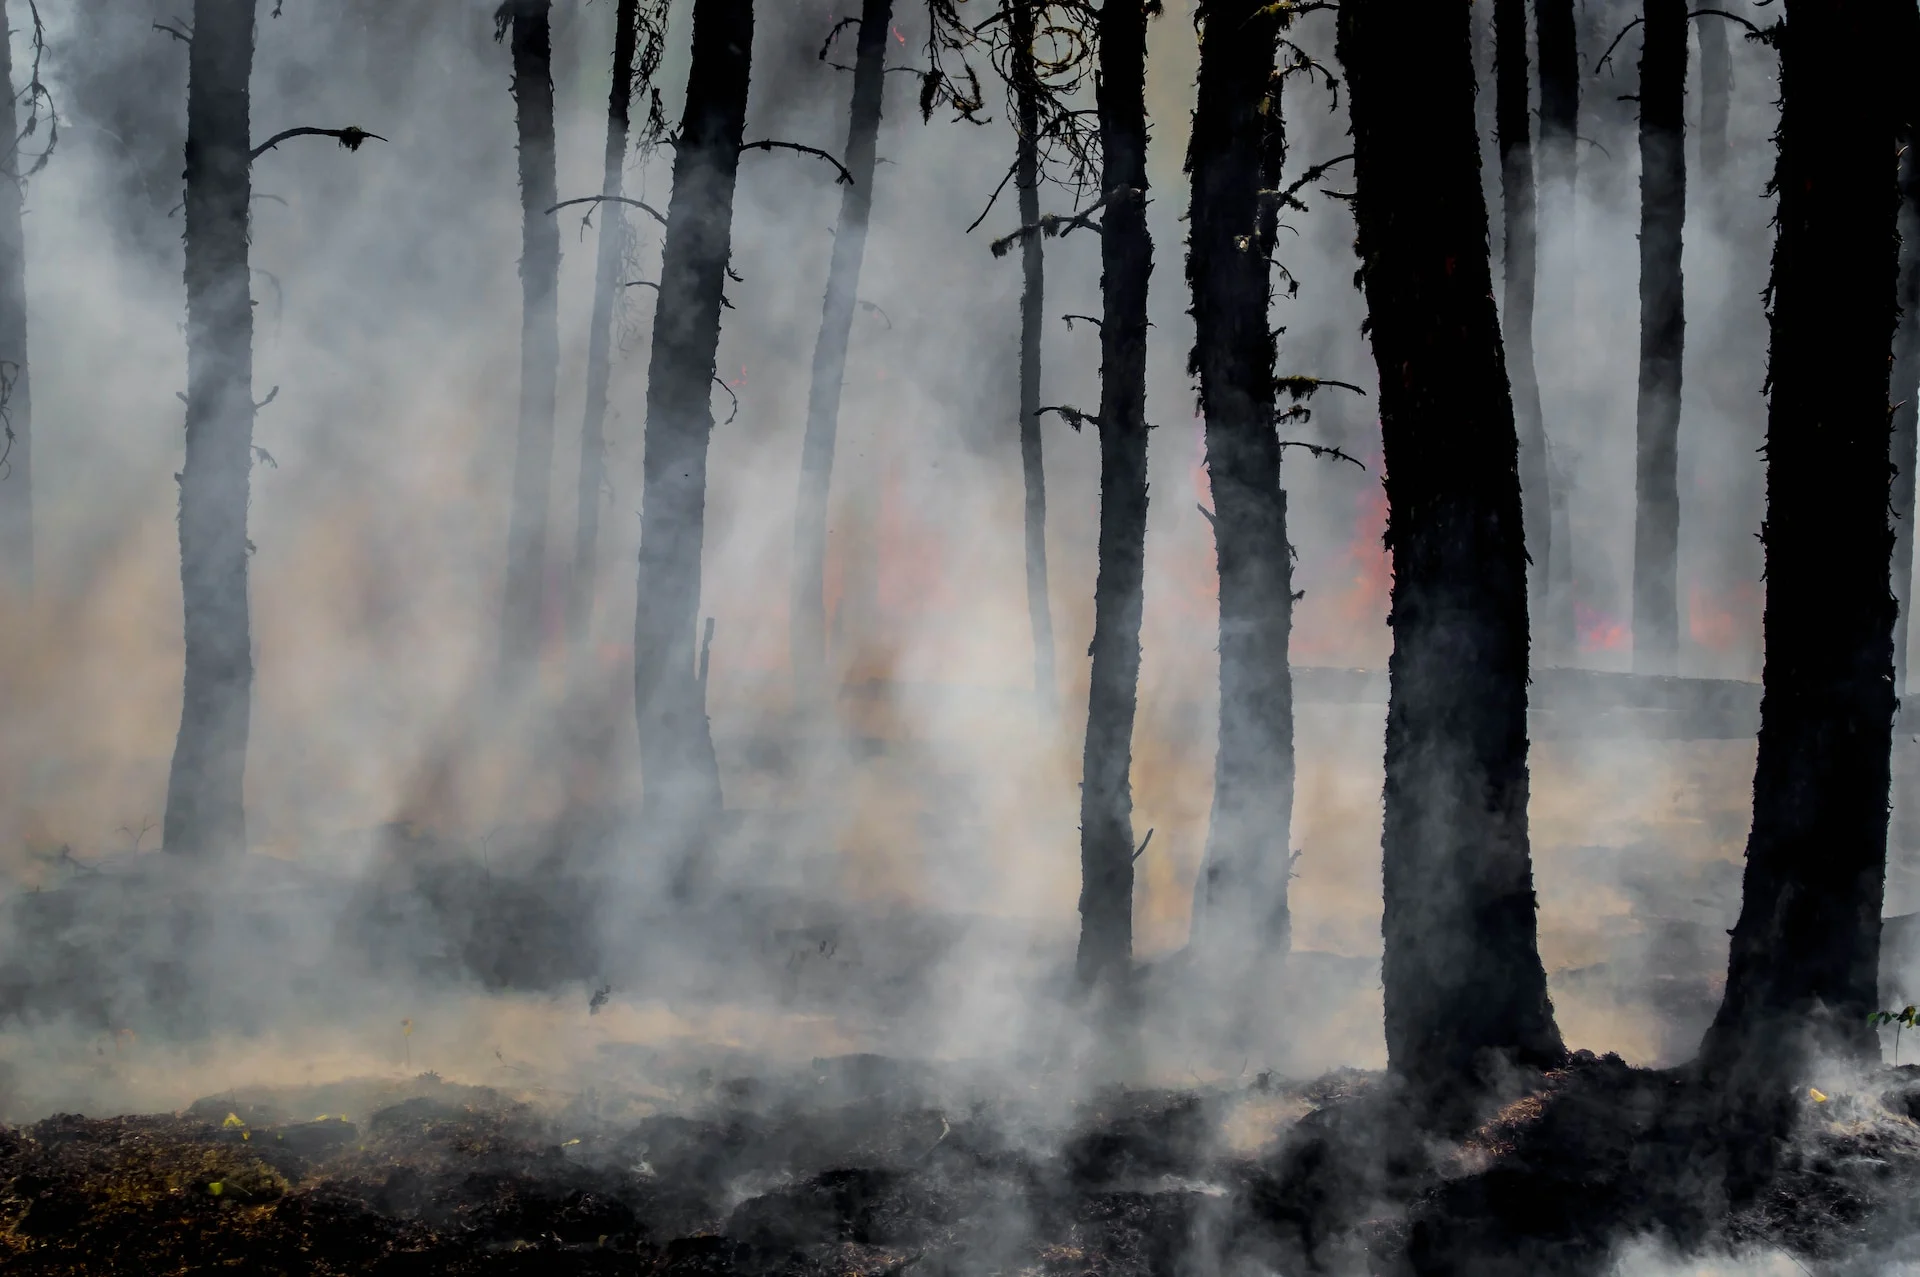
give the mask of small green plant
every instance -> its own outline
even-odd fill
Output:
[[[1893,1059],[1893,1066],[1898,1067],[1899,1042],[1902,1029],[1909,1027],[1916,1027],[1916,1016],[1920,1016],[1920,1009],[1913,1005],[1909,1005],[1899,1012],[1887,1011],[1877,1011],[1870,1014],[1868,1018],[1869,1025],[1877,1028],[1889,1024],[1894,1026],[1896,1035]]]

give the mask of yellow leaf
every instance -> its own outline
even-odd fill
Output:
[[[1828,1099],[1827,1095],[1815,1088],[1809,1087],[1809,1095],[1812,1100],[1817,1103],[1825,1103]]]
[[[219,1196],[223,1193],[224,1185],[222,1181],[214,1181],[209,1184],[209,1192],[215,1196]]]

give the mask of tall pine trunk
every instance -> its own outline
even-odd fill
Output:
[[[601,219],[596,265],[595,295],[589,335],[586,402],[581,439],[574,562],[568,597],[568,634],[575,664],[583,658],[589,637],[596,595],[600,506],[606,479],[605,424],[608,406],[614,321],[626,283],[622,276],[630,236],[621,198],[630,125],[638,30],[639,0],[619,0],[616,11],[612,77],[603,165],[603,200],[598,208]]]
[[[860,17],[845,162],[853,180],[842,187],[842,203],[831,256],[821,322],[815,347],[796,510],[790,641],[796,692],[800,700],[818,701],[824,695],[826,679],[826,626],[824,606],[824,572],[828,510],[839,414],[853,318],[871,211],[877,136],[881,120],[886,47],[891,24],[892,0],[864,0]]]
[[[1125,988],[1131,970],[1133,858],[1130,775],[1131,741],[1137,704],[1148,488],[1145,392],[1148,287],[1152,265],[1152,244],[1147,224],[1147,123],[1144,88],[1148,0],[1105,0],[1098,21],[1099,69],[1097,100],[1103,160],[1101,395],[1098,419],[1101,459],[1101,498],[1087,730],[1084,744],[1081,813],[1081,927],[1076,966],[1082,987]]]
[[[1042,332],[1045,291],[1043,237],[1031,233],[1023,238],[1018,432],[1025,497],[1024,520],[1026,582],[1031,635],[1034,651],[1034,690],[1044,713],[1050,715],[1057,709],[1057,681],[1047,559],[1045,474],[1040,420]],[[1039,0],[1014,0],[1010,10],[1010,67],[1017,99],[1017,146],[1015,176],[1020,226],[1037,226],[1040,217],[1039,182],[1040,86],[1033,51]]]
[[[248,218],[250,199],[250,92],[257,0],[195,0],[189,66],[185,218],[188,369],[185,464],[180,475],[179,525],[185,644],[182,718],[169,776],[162,844],[170,851],[218,856],[245,851],[243,792],[253,673],[249,617],[247,524],[254,416]]]
[[[525,678],[539,658],[542,637],[547,550],[547,531],[558,371],[558,280],[560,245],[558,221],[548,210],[557,203],[554,101],[551,74],[551,0],[506,0],[495,16],[503,31],[510,25],[523,223],[520,269],[523,291],[520,394],[502,622],[501,670],[503,686],[511,687]]]
[[[1801,1076],[1816,1051],[1880,1058],[1865,1016],[1875,1009],[1890,789],[1895,607],[1887,586],[1894,538],[1888,522],[1888,359],[1897,279],[1894,96],[1899,87],[1895,7],[1830,0],[1788,0],[1781,55],[1777,230],[1771,284],[1765,581],[1763,698],[1741,914],[1732,936],[1725,996],[1701,1049],[1706,1067],[1740,1091],[1772,1088]]]
[[[1580,70],[1574,0],[1534,0],[1535,34],[1538,69],[1540,126],[1537,152],[1538,254],[1544,286],[1536,288],[1536,310],[1543,305],[1548,315],[1571,316],[1577,307],[1577,133],[1580,99]],[[1545,575],[1545,596],[1536,593],[1532,627],[1537,653],[1549,661],[1566,659],[1576,648],[1569,490],[1571,479],[1556,457],[1543,410],[1542,438],[1546,451],[1550,535],[1547,560],[1533,563],[1532,572]],[[1549,354],[1564,353],[1555,345]]]
[[[1531,565],[1527,575],[1530,611],[1544,613],[1548,605],[1552,529],[1551,496],[1541,400],[1535,366],[1533,333],[1537,268],[1536,195],[1530,112],[1530,78],[1527,51],[1526,0],[1495,0],[1494,17],[1497,140],[1501,168],[1504,235],[1504,299],[1503,330],[1519,446],[1519,464],[1526,546]]]
[[[1679,540],[1678,453],[1684,336],[1682,243],[1686,204],[1684,105],[1687,70],[1688,13],[1685,0],[1646,0],[1639,94],[1641,175],[1640,287],[1641,318],[1636,443],[1636,508],[1632,630],[1635,671],[1668,675],[1676,672],[1679,644],[1677,561]]]
[[[1187,164],[1192,182],[1188,271],[1197,336],[1188,371],[1199,379],[1219,578],[1219,725],[1209,838],[1194,909],[1193,944],[1208,959],[1249,960],[1286,952],[1291,938],[1288,899],[1289,831],[1295,779],[1291,674],[1287,663],[1292,617],[1291,555],[1274,410],[1275,337],[1269,322],[1270,258],[1277,207],[1260,192],[1277,190],[1285,153],[1283,107],[1274,75],[1280,16],[1261,0],[1210,0],[1198,11],[1202,26],[1197,100]]]
[[[1562,1054],[1540,958],[1528,836],[1528,618],[1516,433],[1491,286],[1487,216],[1479,184],[1468,0],[1343,0],[1337,50],[1347,76],[1355,151],[1357,242],[1379,379],[1393,577],[1383,839],[1385,1024],[1390,1067],[1439,1118],[1449,1119],[1500,1063],[1545,1064]]]
[[[1728,24],[1724,19],[1705,14],[1706,19],[1695,24],[1700,46],[1700,74],[1701,100],[1699,154],[1702,170],[1717,194],[1730,156],[1729,129],[1733,74]]]
[[[713,427],[711,400],[731,239],[734,194],[749,86],[754,23],[753,0],[695,0],[687,96],[678,139],[651,350],[643,463],[643,500],[635,630],[636,711],[648,823],[675,859],[680,891],[696,887],[700,856],[721,810],[720,781],[696,654],[709,445]]]
[[[1920,159],[1913,150],[1920,132],[1912,122],[1904,128],[1899,170],[1900,200],[1898,223],[1900,242],[1898,301],[1901,311],[1894,343],[1891,392],[1893,405],[1891,456],[1894,473],[1891,504],[1896,536],[1892,572],[1893,591],[1898,607],[1894,640],[1896,695],[1906,695],[1910,617],[1913,601],[1916,470],[1920,468],[1920,333]]]
[[[11,140],[20,137],[10,53],[10,30],[3,7],[0,3],[0,116],[0,137],[10,141],[0,160],[0,377],[4,377],[4,413],[0,418],[5,427],[4,462],[0,462],[0,584],[24,593],[32,589],[34,562],[31,405],[25,287],[24,188],[19,146]]]

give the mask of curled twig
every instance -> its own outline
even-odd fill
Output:
[[[739,406],[738,396],[730,386],[716,375],[712,379],[714,384],[718,386],[728,394],[731,401],[732,407],[729,417],[722,425],[730,425],[737,417]]]

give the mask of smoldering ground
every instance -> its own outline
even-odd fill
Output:
[[[1133,793],[1144,849],[1135,912],[1148,1006],[1141,1035],[1116,1060],[1079,1029],[1065,997],[1074,923],[1076,790],[1099,488],[1094,441],[1046,420],[1053,605],[1067,704],[1049,719],[1029,699],[1014,427],[1015,270],[985,250],[1014,220],[1009,199],[966,235],[1013,154],[1003,111],[987,126],[919,119],[908,75],[890,83],[836,476],[826,586],[844,695],[827,730],[792,712],[784,608],[805,381],[838,198],[830,168],[794,153],[747,156],[720,355],[702,614],[715,617],[708,693],[732,816],[707,904],[670,906],[645,827],[615,819],[568,843],[555,833],[567,791],[550,722],[490,697],[518,366],[513,107],[487,4],[301,3],[261,22],[254,130],[357,124],[389,139],[360,152],[283,148],[261,164],[252,224],[261,414],[251,516],[258,683],[247,787],[254,856],[187,878],[152,852],[180,695],[176,495],[183,363],[178,215],[186,62],[172,5],[90,1],[47,8],[49,81],[64,115],[61,147],[28,191],[40,557],[34,598],[9,602],[0,663],[0,822],[7,851],[5,1117],[176,1111],[218,1095],[263,1131],[347,1109],[359,1133],[517,1123],[503,1158],[605,1141],[603,1168],[676,1167],[708,1195],[649,1217],[659,1234],[754,1223],[747,1201],[826,1193],[836,1244],[852,1199],[818,1177],[858,1164],[978,1190],[984,1231],[1077,1237],[1082,1255],[1262,1263],[1209,1203],[1256,1201],[1287,1134],[1342,1088],[1284,1081],[1383,1063],[1378,986],[1381,693],[1301,694],[1294,960],[1251,1022],[1191,998],[1179,964],[1207,818],[1216,705],[1214,572],[1181,277],[1186,131],[1196,57],[1189,5],[1171,5],[1150,32],[1153,494]],[[1531,812],[1543,955],[1569,1044],[1658,1066],[1690,1056],[1718,994],[1751,792],[1753,732],[1738,708],[1717,739],[1677,738],[1663,711],[1555,711],[1538,676]],[[1775,93],[1770,51],[1736,40],[1735,163],[1690,209],[1682,544],[1690,675],[1758,676],[1765,175]],[[1544,261],[1539,347],[1549,434],[1568,468],[1580,666],[1625,669],[1631,544],[1634,180],[1630,43],[1598,76],[1572,257]],[[1373,399],[1323,397],[1297,433],[1371,466],[1286,457],[1299,582],[1296,664],[1381,670],[1390,644]],[[618,725],[606,773],[636,776],[628,707],[648,290],[633,288],[621,322],[593,650],[599,703]],[[1277,305],[1282,370],[1372,385],[1344,204],[1315,197],[1279,250],[1300,291]],[[848,79],[815,56],[839,9],[805,2],[760,14],[749,133],[839,150]],[[555,7],[561,197],[597,190],[612,5]],[[1057,315],[1098,313],[1097,242],[1050,240],[1045,403],[1092,405],[1098,337]],[[569,527],[595,229],[564,210],[555,529]],[[1345,111],[1304,81],[1288,93],[1297,168],[1345,152]],[[752,1154],[698,1173],[660,1153],[662,1123],[749,1130]],[[1910,825],[1898,804],[1887,911],[1914,911]],[[687,13],[676,8],[659,81],[672,119],[686,78]],[[554,535],[546,693],[556,690],[565,536]],[[1631,13],[1593,4],[1582,39],[1587,65]],[[226,1117],[215,1103],[165,1128],[191,1148]],[[633,279],[658,278],[659,235],[638,217]],[[929,1244],[880,1230],[868,1261],[881,1270]],[[629,166],[636,198],[665,201],[666,160]],[[69,1128],[37,1127],[8,1157],[48,1157]],[[892,51],[917,59],[923,16],[903,9]],[[500,1223],[488,1244],[541,1233],[531,1216]],[[1304,23],[1299,38],[1331,64],[1331,29]],[[623,1231],[573,1221],[567,1245]],[[275,1171],[290,1189],[324,1157]],[[1915,758],[1898,737],[1897,799]]]

